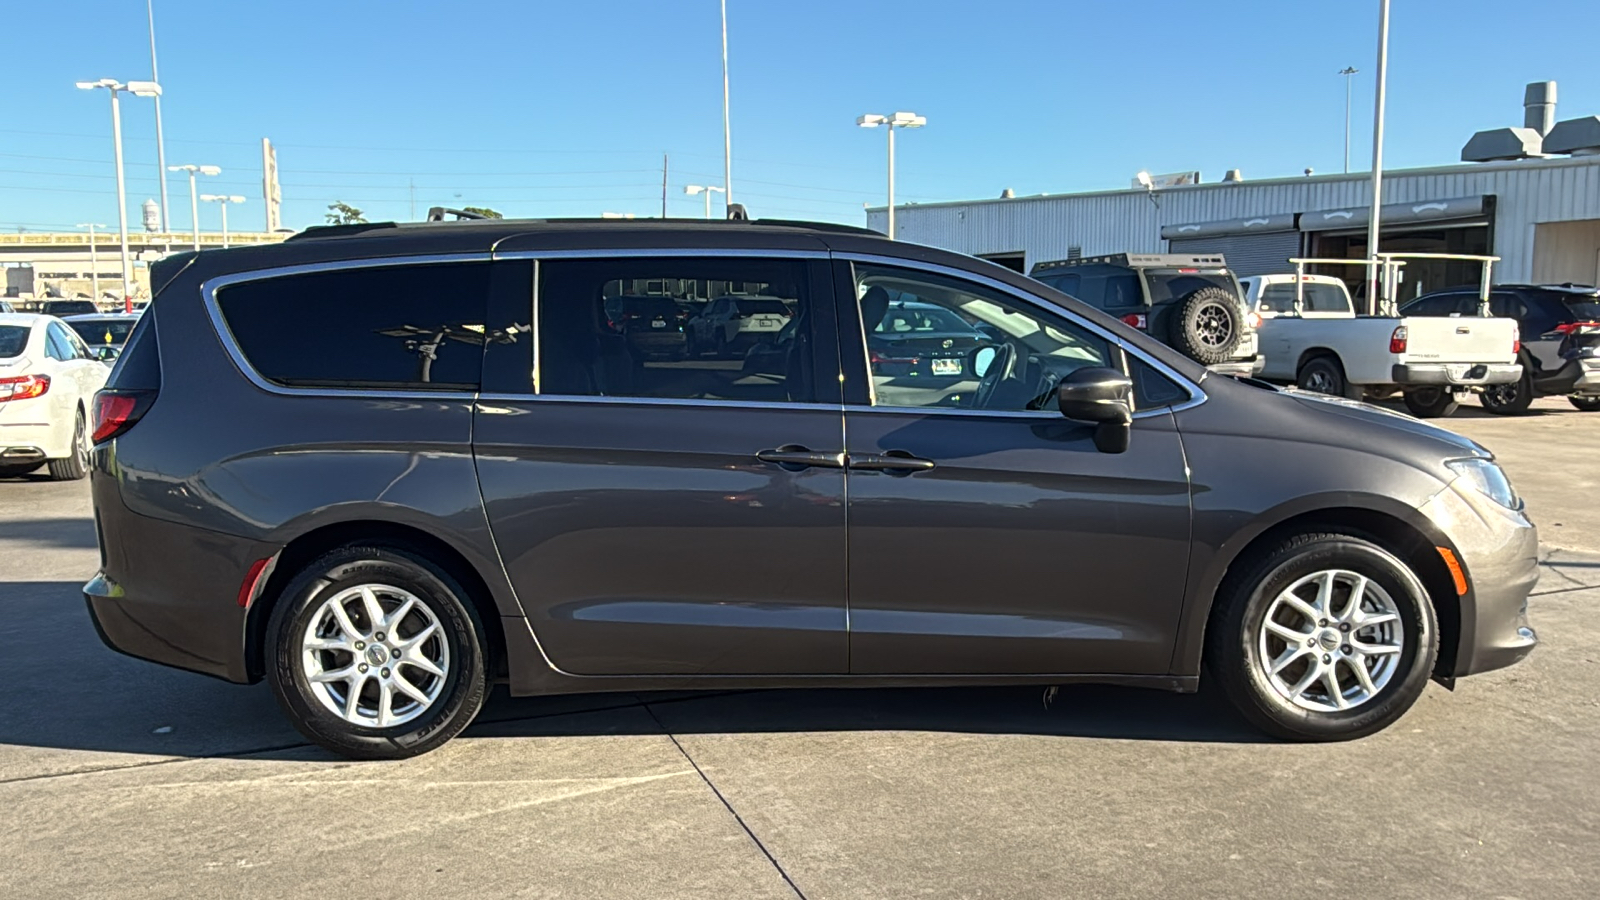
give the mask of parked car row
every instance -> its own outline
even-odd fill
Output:
[[[109,368],[103,360],[106,354],[91,350],[77,332],[55,317],[38,314],[0,314],[0,477],[21,475],[46,465],[53,480],[81,479],[87,472],[95,394],[107,381]]]

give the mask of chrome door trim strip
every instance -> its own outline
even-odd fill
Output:
[[[416,255],[337,260],[246,271],[213,277],[200,285],[202,303],[225,351],[241,374],[256,387],[269,393],[288,396],[418,400],[472,400],[478,396],[478,391],[440,390],[309,388],[280,385],[265,379],[245,357],[220,310],[216,295],[219,290],[232,285],[294,275],[347,269],[447,263],[490,262],[492,256],[487,253]]]
[[[479,393],[476,398],[482,403],[585,403],[624,406],[632,405],[738,409],[795,410],[842,412],[844,408],[839,404],[783,402],[779,401],[753,401],[584,395],[501,393]]]

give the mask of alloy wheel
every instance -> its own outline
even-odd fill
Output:
[[[441,624],[429,606],[408,591],[385,584],[364,584],[342,590],[321,604],[302,634],[301,666],[312,693],[326,709],[352,725],[383,728],[409,723],[432,707],[446,687],[452,662]]]
[[[1210,347],[1224,347],[1232,335],[1232,322],[1226,311],[1216,304],[1210,304],[1201,309],[1196,317],[1196,331],[1201,340]]]
[[[1349,570],[1333,569],[1307,574],[1281,591],[1268,607],[1257,636],[1259,660],[1264,676],[1280,699],[1299,708],[1319,712],[1342,712],[1365,704],[1384,689],[1396,673],[1405,639],[1397,604],[1385,589],[1364,575]]]

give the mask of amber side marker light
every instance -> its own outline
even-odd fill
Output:
[[[1453,551],[1444,547],[1435,547],[1445,563],[1453,579],[1455,588],[1458,596],[1464,596],[1468,589],[1468,584],[1462,568]]]

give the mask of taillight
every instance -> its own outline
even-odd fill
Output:
[[[1520,326],[1513,322],[1513,356],[1520,354]]]
[[[1581,322],[1563,323],[1555,326],[1554,331],[1563,334],[1582,333],[1592,329],[1600,329],[1600,322],[1586,321]]]
[[[49,390],[50,376],[39,374],[0,378],[0,402],[29,399],[41,396]]]
[[[1404,354],[1407,350],[1407,340],[1408,336],[1407,327],[1402,325],[1395,328],[1391,336],[1389,347],[1390,354]]]
[[[919,360],[918,356],[902,357],[888,356],[876,350],[869,351],[869,361],[873,363],[902,364],[916,364]]]
[[[155,395],[154,391],[124,391],[107,389],[96,393],[94,401],[92,442],[99,443],[123,434],[135,424],[149,407]]]
[[[1144,331],[1147,327],[1147,315],[1142,313],[1123,315],[1120,320],[1125,324]]]
[[[1257,329],[1261,326],[1262,318],[1258,312],[1249,312],[1246,317],[1246,321],[1252,329]]]

